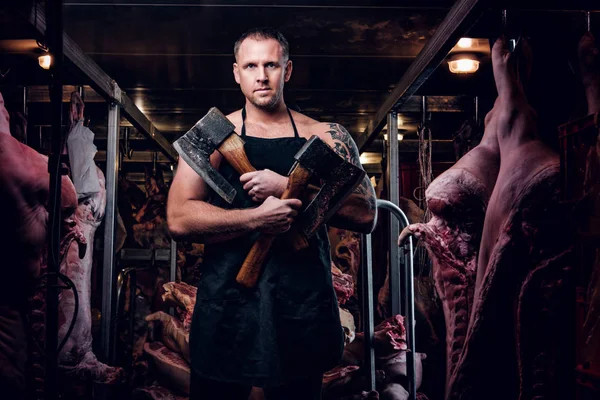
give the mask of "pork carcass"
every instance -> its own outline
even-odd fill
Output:
[[[568,293],[573,237],[570,226],[568,205],[559,202],[559,157],[539,139],[534,112],[528,104],[516,71],[515,54],[509,51],[506,38],[500,37],[492,47],[492,61],[498,96],[495,108],[501,162],[498,177],[487,208],[478,259],[475,295],[463,351],[450,379],[447,397],[451,399],[557,399],[568,398],[573,394],[564,390],[570,385],[560,378],[572,370],[563,341],[568,335],[571,308]],[[519,48],[526,56],[530,50],[526,40],[521,38]]]
[[[183,282],[168,282],[163,285],[165,292],[162,296],[163,301],[168,305],[176,307],[180,313],[180,318],[183,324],[183,328],[188,331],[190,330],[191,323],[196,300],[196,296],[197,288],[189,285]]]
[[[352,276],[344,273],[332,262],[331,269],[333,285],[337,298],[339,304],[343,305],[354,295],[355,289],[355,285]]]
[[[170,235],[166,221],[166,202],[168,191],[164,182],[162,171],[158,168],[151,172],[147,167],[145,185],[147,197],[146,202],[136,214],[134,219],[138,222],[133,227],[133,235],[137,243],[144,248],[170,248]]]
[[[586,32],[580,40],[578,47],[578,52],[579,64],[582,80],[585,90],[588,108],[588,115],[600,112],[600,51],[591,32]]]
[[[180,321],[165,312],[160,311],[149,315],[144,319],[152,324],[153,340],[159,340],[171,350],[179,354],[189,363],[190,361],[189,336],[189,332],[184,329]]]
[[[25,375],[27,354],[36,351],[40,355],[27,367],[33,381],[41,379],[44,369],[39,365],[33,367],[34,361],[43,361],[40,351],[43,346],[44,331],[43,326],[45,301],[41,297],[34,317],[30,303],[33,299],[38,278],[47,264],[46,255],[49,186],[48,159],[31,148],[11,137],[9,117],[0,93],[0,218],[4,233],[0,242],[0,249],[3,259],[1,271],[3,279],[7,283],[0,294],[0,389],[4,397],[18,399],[25,396]],[[69,178],[65,176],[61,180],[62,235],[66,235],[73,231],[73,222],[71,218],[77,203],[76,192]],[[35,327],[26,327],[24,315],[32,316],[37,330],[29,335],[25,332]],[[42,340],[35,349],[31,340],[28,344],[27,337]],[[41,388],[33,382],[27,385],[30,390],[35,391]],[[83,241],[82,237],[75,235],[78,241]]]
[[[142,387],[134,389],[132,393],[132,400],[188,400],[188,396],[182,396],[175,394],[170,390],[160,385],[155,384],[147,387]]]
[[[411,234],[424,242],[432,261],[434,283],[443,308],[446,328],[446,386],[457,363],[464,344],[473,301],[477,266],[477,260],[487,205],[495,185],[500,163],[500,154],[497,138],[497,101],[494,107],[485,118],[485,130],[481,142],[449,169],[435,179],[426,190],[426,201],[432,217],[426,224],[422,223],[413,224],[403,230],[399,238],[399,245]]]
[[[74,243],[70,246],[66,256],[61,265],[61,273],[68,277],[75,285],[78,293],[79,307],[74,328],[59,355],[59,362],[62,369],[69,373],[84,378],[89,378],[96,382],[109,383],[116,383],[121,377],[123,372],[121,368],[112,367],[99,362],[92,351],[91,290],[91,275],[93,263],[93,245],[95,231],[102,221],[104,215],[106,202],[106,193],[104,187],[104,174],[96,167],[96,174],[101,190],[93,195],[81,200],[76,210],[75,221],[83,233],[88,243],[84,258],[80,259],[78,246]],[[63,340],[68,330],[75,311],[76,304],[72,291],[66,290],[61,292],[59,299],[59,341]]]
[[[74,218],[77,226],[83,233],[88,245],[85,256],[80,258],[78,245],[74,243],[68,248],[67,254],[60,267],[60,272],[73,282],[78,294],[79,306],[76,310],[75,297],[72,291],[62,291],[59,297],[59,343],[64,339],[71,324],[72,317],[76,314],[75,325],[59,354],[59,363],[62,369],[69,374],[102,383],[116,383],[121,377],[124,370],[106,365],[98,361],[92,350],[91,287],[93,260],[93,245],[96,229],[101,223],[105,214],[106,200],[105,180],[102,172],[95,164],[93,159],[97,148],[93,145],[94,134],[89,129],[83,126],[83,103],[77,94],[73,93],[71,100],[71,109],[72,127],[67,140],[71,169],[79,201]]]
[[[168,349],[163,343],[156,341],[147,343],[144,346],[144,350],[149,356],[162,377],[174,388],[186,394],[189,394],[190,384],[190,368],[187,362],[177,353]]]
[[[592,268],[586,295],[589,305],[584,321],[583,332],[584,344],[580,353],[581,359],[577,361],[595,371],[600,371],[600,249],[596,248],[594,264]],[[585,171],[581,196],[578,200],[582,215],[587,221],[580,226],[581,231],[596,235],[600,234],[600,133],[594,137],[590,137],[590,146],[585,157]],[[581,39],[579,43],[579,61],[586,93],[589,116],[600,112],[600,52],[592,34],[588,32]]]

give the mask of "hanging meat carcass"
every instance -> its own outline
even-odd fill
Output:
[[[49,187],[48,158],[16,140],[10,133],[8,114],[4,106],[4,99],[0,93],[0,196],[2,228],[5,232],[0,243],[0,250],[4,257],[1,271],[4,281],[8,283],[0,294],[0,365],[0,389],[7,398],[19,399],[25,397],[25,369],[29,372],[30,381],[27,385],[31,392],[42,392],[44,327],[45,303],[44,290],[35,290],[40,276],[46,272],[47,263],[48,207]],[[77,202],[76,192],[70,179],[66,176],[61,179],[62,234],[79,242],[84,249],[85,241],[77,229],[72,218]],[[25,314],[29,320],[28,324],[24,319]],[[29,366],[24,365],[29,357]]]
[[[413,234],[425,244],[433,264],[433,274],[436,290],[441,301],[444,313],[446,329],[446,386],[457,363],[464,344],[473,301],[478,255],[487,204],[495,185],[500,163],[500,155],[497,139],[497,101],[495,107],[486,115],[484,135],[479,145],[465,155],[454,165],[435,179],[426,190],[426,201],[432,217],[426,224],[422,223],[412,224],[401,233],[399,243],[403,242],[409,234]]]
[[[108,366],[98,361],[92,350],[91,291],[94,233],[103,220],[106,204],[106,195],[104,175],[96,166],[93,159],[97,149],[93,144],[94,133],[83,125],[83,103],[77,94],[73,93],[71,100],[71,115],[73,121],[67,142],[72,173],[79,201],[74,220],[86,239],[88,246],[84,257],[80,259],[78,247],[74,242],[69,248],[60,268],[61,273],[69,278],[74,284],[78,294],[78,310],[74,294],[70,291],[63,291],[59,298],[59,342],[64,339],[69,329],[71,320],[76,313],[76,320],[72,331],[59,354],[59,365],[68,373],[83,378],[91,378],[94,382],[115,383],[122,377],[122,369]]]

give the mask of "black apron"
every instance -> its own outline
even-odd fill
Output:
[[[337,299],[332,285],[330,248],[326,227],[323,226],[309,241],[310,247],[294,253],[285,241],[276,240],[263,267],[263,271],[256,287],[250,290],[242,287],[235,280],[242,263],[260,233],[256,232],[225,242],[206,244],[190,336],[190,344],[192,376],[260,387],[278,386],[288,382],[321,373],[334,367],[341,360],[344,344],[344,335],[340,320]],[[269,139],[246,136],[243,123],[241,135],[245,142],[245,152],[256,170],[269,169],[286,177],[294,161],[293,157],[307,140],[299,136],[291,114],[288,110],[294,131],[294,137]],[[231,205],[215,194],[210,203],[222,208],[248,208],[258,206],[247,194],[239,180],[239,175],[223,160],[219,171],[236,189],[237,193]],[[241,118],[245,122],[245,108]]]

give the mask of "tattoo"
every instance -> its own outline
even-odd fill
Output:
[[[342,126],[336,123],[330,123],[328,132],[331,136],[334,143],[334,150],[347,161],[360,168],[363,169],[360,160],[359,152],[357,147],[349,132]],[[368,176],[365,176],[363,180],[356,188],[353,193],[355,193],[366,199],[370,211],[375,210],[376,206],[376,201],[375,194]]]
[[[362,168],[360,162],[358,149],[351,136],[347,130],[341,125],[334,123],[330,123],[328,132],[331,136],[334,143],[334,150],[347,161]]]

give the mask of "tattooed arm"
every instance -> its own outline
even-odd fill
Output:
[[[328,224],[335,227],[363,233],[370,233],[374,228],[376,217],[376,195],[370,179],[365,175],[363,180],[349,197],[344,202],[336,214],[329,220]],[[328,144],[342,157],[347,161],[360,168],[363,169],[359,159],[359,151],[354,141],[349,133],[343,126],[333,123],[320,124],[325,127],[325,131],[319,136]]]

